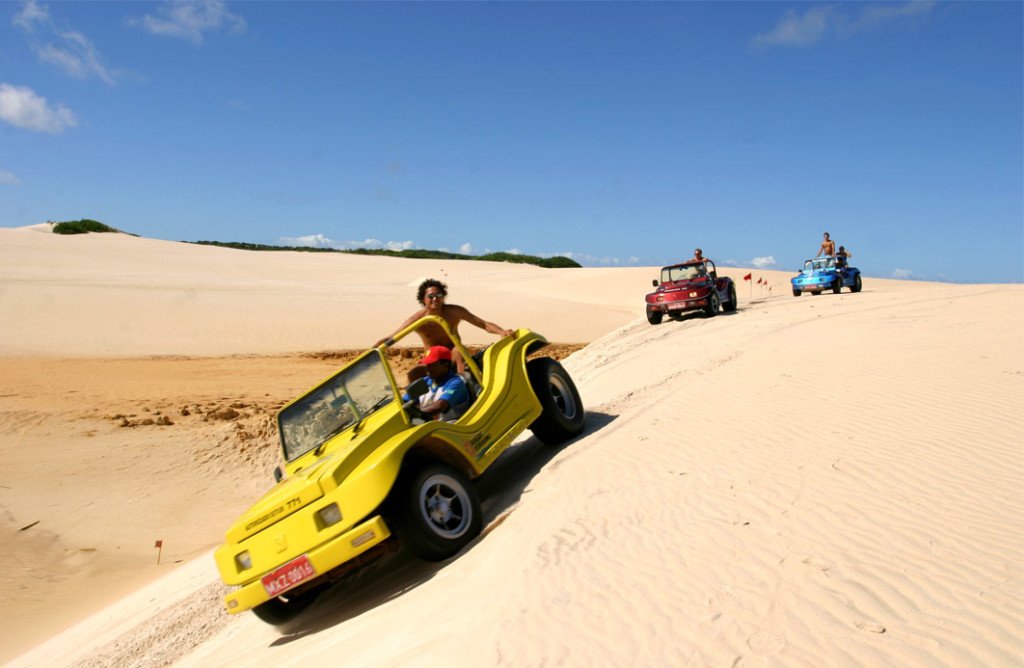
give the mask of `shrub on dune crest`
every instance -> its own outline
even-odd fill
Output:
[[[119,230],[108,226],[98,221],[87,219],[80,219],[82,220],[60,222],[55,224],[52,231],[57,234],[82,234],[90,232],[119,232]]]

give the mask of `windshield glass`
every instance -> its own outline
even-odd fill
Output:
[[[661,282],[664,283],[696,278],[703,273],[704,265],[689,265],[683,266],[664,267],[661,271]]]
[[[316,448],[381,407],[395,399],[395,393],[384,368],[384,364],[378,352],[374,351],[322,384],[282,411],[279,417],[279,426],[286,460],[291,461]]]
[[[806,261],[804,267],[804,271],[808,272],[825,269],[832,268],[834,267],[834,259],[830,257],[826,258],[821,258],[809,260]]]

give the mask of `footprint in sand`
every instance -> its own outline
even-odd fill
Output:
[[[781,636],[765,631],[757,631],[747,641],[748,646],[756,653],[762,655],[775,653],[782,650],[787,644],[785,637]]]
[[[861,621],[855,624],[858,629],[869,632],[881,634],[886,632],[886,628],[882,625],[873,622]]]
[[[813,568],[815,568],[821,571],[827,575],[833,566],[833,564],[823,558],[817,557],[810,557],[803,560],[802,563]]]

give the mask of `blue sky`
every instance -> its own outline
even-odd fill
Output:
[[[501,3],[47,2],[0,2],[0,227],[89,217],[144,237],[346,247],[391,247],[570,255],[586,266],[658,265],[687,258],[697,245],[719,263],[789,270],[816,253],[824,230],[854,253],[853,264],[871,276],[993,282],[1024,281],[1024,2]]]

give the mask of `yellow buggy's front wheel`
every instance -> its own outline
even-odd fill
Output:
[[[321,586],[297,593],[287,592],[279,596],[274,597],[253,608],[252,612],[262,621],[275,626],[283,626],[294,619],[313,603],[322,591],[324,587]]]
[[[445,464],[431,463],[419,468],[413,469],[409,475],[398,481],[397,515],[395,519],[395,530],[401,542],[408,546],[417,556],[430,561],[441,561],[456,554],[480,533],[483,525],[479,499],[474,487],[460,472]]]

